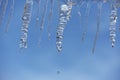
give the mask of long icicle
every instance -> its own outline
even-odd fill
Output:
[[[51,0],[51,7],[50,12],[48,18],[48,38],[50,41],[51,34],[51,30],[52,26],[51,23],[52,19],[51,21],[52,17],[54,4],[54,0]]]
[[[88,20],[90,12],[90,4],[88,0],[87,2],[86,13],[85,22],[84,31],[82,35],[82,41],[84,41],[87,31],[88,24]]]
[[[63,34],[65,27],[67,23],[67,21],[69,21],[71,13],[72,7],[72,2],[70,1],[69,0],[67,4],[62,4],[60,8],[59,22],[59,24],[57,28],[57,34],[56,41],[56,45],[58,52],[61,52],[62,48],[62,44]]]
[[[14,0],[11,0],[12,6],[11,4],[10,12],[7,23],[5,28],[5,32],[9,31],[8,30],[9,25],[13,14],[14,8]]]
[[[116,30],[117,16],[117,9],[115,5],[112,5],[112,8],[110,16],[110,28],[109,26],[110,34],[110,39],[112,43],[112,47],[116,46],[115,45],[115,43],[116,39],[115,41],[116,35]]]
[[[24,8],[24,12],[22,17],[23,25],[21,29],[22,33],[20,41],[20,48],[22,49],[23,48],[27,48],[27,40],[28,30],[29,24],[31,20],[31,16],[33,3],[33,0],[26,0],[26,3]]]
[[[47,5],[49,0],[46,0],[44,5],[44,9],[42,17],[40,24],[40,34],[39,43],[38,43],[40,46],[42,35],[42,31],[44,27],[45,18],[47,10]]]
[[[100,27],[100,19],[102,6],[102,2],[100,0],[98,3],[98,10],[97,23],[97,29],[95,37],[93,46],[92,51],[92,53],[94,53],[96,45],[97,40],[98,38]]]
[[[1,25],[5,15],[8,3],[8,0],[5,0],[5,2],[3,6],[1,15],[0,16],[0,27]]]
[[[36,21],[36,25],[37,27],[39,23],[39,19],[40,9],[40,1],[42,0],[36,0],[37,6],[37,10]]]

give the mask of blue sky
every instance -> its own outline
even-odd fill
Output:
[[[36,3],[35,4],[34,2],[31,22],[29,27],[28,42],[28,48],[22,52],[21,53],[19,48],[20,30],[22,23],[21,17],[23,13],[23,9],[25,1],[26,0],[15,0],[15,7],[13,17],[10,24],[8,32],[4,35],[4,26],[6,23],[7,18],[9,10],[9,8],[7,8],[7,12],[4,19],[0,32],[0,80],[120,80],[119,74],[120,74],[120,61],[119,36],[118,34],[120,33],[118,29],[119,24],[118,20],[117,26],[117,31],[116,46],[112,49],[111,44],[109,37],[109,22],[110,8],[110,4],[108,3],[104,4],[102,10],[100,25],[100,31],[94,55],[92,53],[92,48],[95,35],[96,31],[97,15],[97,5],[92,3],[91,2],[91,7],[88,25],[88,31],[84,42],[81,41],[82,34],[85,21],[85,16],[86,4],[83,5],[80,10],[82,17],[78,16],[78,10],[77,6],[74,6],[71,14],[71,18],[66,27],[64,32],[63,47],[61,54],[57,52],[55,43],[56,39],[56,30],[58,22],[58,7],[54,7],[54,14],[53,12],[54,17],[52,19],[51,40],[49,42],[47,35],[47,29],[48,29],[47,25],[48,21],[47,20],[47,15],[46,17],[46,21],[44,27],[41,44],[39,46],[38,43],[39,36],[40,31],[39,30],[39,26],[35,26],[35,20],[37,8]],[[42,3],[40,7],[41,9],[40,15],[42,15],[43,8],[43,4]],[[55,1],[53,6],[57,6],[57,1]],[[44,0],[41,1],[44,3]],[[120,13],[119,9],[118,13]],[[119,14],[117,15],[120,16]]]

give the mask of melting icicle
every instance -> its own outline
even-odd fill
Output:
[[[13,14],[14,8],[14,0],[11,0],[12,4],[10,9],[10,13],[8,19],[5,30],[7,33],[9,25]]]
[[[37,4],[38,8],[37,6],[37,10],[36,21],[36,26],[37,26],[39,22],[39,18],[40,8],[40,0],[36,0]]]
[[[85,22],[84,31],[82,37],[82,41],[84,41],[86,33],[87,33],[88,21],[88,19],[90,11],[90,5],[89,1],[87,1],[87,5],[86,12],[86,16],[85,20],[86,18]]]
[[[23,25],[21,29],[22,33],[22,35],[20,41],[20,48],[27,48],[27,40],[28,30],[29,22],[30,24],[32,10],[33,0],[26,0],[26,3],[24,8],[24,12],[22,17]]]
[[[52,2],[55,0],[51,0],[51,7],[48,19],[48,38],[50,41],[51,33],[51,26],[52,28],[51,24],[51,20],[53,12],[54,3]]]
[[[72,2],[70,1],[69,0],[67,4],[62,4],[60,8],[60,13],[59,18],[60,16],[59,20],[59,24],[57,28],[57,32],[56,43],[57,49],[59,53],[62,49],[62,42],[64,29],[67,23],[67,21],[69,21],[72,7]]]
[[[110,28],[109,26],[110,34],[110,38],[112,43],[112,47],[116,46],[115,45],[116,32],[116,28],[117,16],[117,9],[115,5],[112,5],[112,8],[110,18]]]
[[[40,36],[39,43],[40,45],[42,35],[42,31],[44,27],[45,16],[47,11],[47,5],[49,0],[46,0],[45,4],[44,5],[44,9],[41,22],[40,25]]]
[[[7,7],[8,3],[8,0],[5,0],[5,2],[3,6],[1,15],[0,16],[0,27],[2,23],[2,21],[6,12]]]
[[[98,37],[100,26],[100,19],[102,6],[102,2],[100,0],[98,3],[98,10],[97,23],[97,29],[95,37],[93,46],[92,53],[94,53],[96,45],[96,44]]]

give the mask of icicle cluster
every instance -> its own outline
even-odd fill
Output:
[[[116,6],[112,5],[112,9],[110,17],[110,28],[109,26],[110,34],[110,38],[112,43],[112,47],[116,46],[115,45],[116,32],[116,28],[117,16],[117,10]]]
[[[86,10],[85,22],[84,31],[82,35],[82,41],[84,41],[86,33],[87,33],[88,20],[90,12],[91,4],[89,3],[93,2],[98,3],[98,8],[97,25],[97,29],[94,41],[92,52],[94,53],[95,47],[96,47],[96,43],[98,38],[100,26],[100,23],[102,4],[105,3],[109,2],[112,8],[110,15],[110,24],[109,28],[110,34],[110,39],[112,43],[112,47],[116,46],[115,45],[116,33],[117,14],[117,9],[120,8],[120,0],[57,0],[59,6],[60,6],[59,23],[57,28],[56,45],[58,51],[59,53],[62,49],[63,34],[64,32],[65,27],[71,16],[72,5],[73,7],[73,5],[77,6],[76,5],[80,8],[81,7],[83,3],[87,3]],[[23,24],[21,29],[22,35],[21,33],[20,44],[20,48],[27,48],[27,40],[29,24],[31,20],[31,15],[32,11],[33,1],[36,1],[38,6],[36,20],[37,25],[40,21],[40,42],[41,40],[42,30],[43,30],[47,13],[48,12],[47,9],[50,9],[48,15],[48,38],[50,39],[51,24],[53,12],[54,4],[54,0],[44,0],[43,14],[41,16],[41,20],[39,20],[40,14],[39,16],[40,10],[40,4],[42,4],[42,0],[26,0],[26,1],[22,18]],[[7,16],[9,16],[6,22],[6,25],[5,30],[7,31],[13,14],[15,1],[16,0],[0,0],[0,10],[1,8],[0,15],[0,25],[1,27],[4,17],[5,19],[7,9],[10,4],[8,3],[11,1],[10,14]],[[60,5],[60,1],[65,4]],[[81,17],[80,11],[78,12],[80,16]],[[50,3],[50,8],[49,5],[49,1]]]
[[[26,0],[26,3],[24,8],[24,12],[22,17],[23,25],[21,29],[22,33],[22,35],[20,41],[20,48],[27,48],[27,40],[28,28],[31,18],[31,14],[32,10],[33,0]]]
[[[59,20],[59,24],[57,28],[57,32],[56,43],[57,49],[59,53],[62,49],[62,42],[64,29],[67,23],[68,20],[69,22],[70,16],[70,15],[72,7],[72,2],[68,2],[67,4],[62,4],[60,8],[60,15],[58,16],[60,16]]]

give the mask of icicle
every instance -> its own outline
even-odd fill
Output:
[[[20,41],[20,48],[27,48],[27,42],[28,28],[29,24],[31,20],[31,16],[32,10],[33,0],[26,0],[26,3],[24,8],[24,12],[22,17],[23,25],[21,29],[22,33],[22,35]]]
[[[90,4],[88,0],[87,2],[86,15],[85,22],[84,31],[82,35],[82,41],[84,41],[86,33],[87,33],[88,22],[88,18],[90,13]]]
[[[53,1],[55,0],[51,0],[51,7],[48,19],[48,38],[50,41],[51,33],[51,26],[52,28],[51,24],[51,20],[53,12],[54,2]]]
[[[2,3],[2,0],[0,0],[0,7]]]
[[[42,31],[44,27],[45,16],[47,11],[47,5],[49,0],[46,0],[45,4],[44,5],[44,9],[41,22],[40,25],[40,35],[39,44],[40,46],[42,34]]]
[[[9,25],[13,14],[14,8],[14,0],[11,0],[12,6],[11,4],[10,12],[6,26],[5,30],[7,33]]]
[[[5,2],[3,6],[1,15],[0,16],[0,27],[2,23],[2,21],[6,12],[7,7],[8,3],[8,0],[5,0]]]
[[[115,45],[116,32],[116,28],[117,16],[117,9],[115,5],[112,5],[112,8],[110,18],[110,28],[109,26],[110,34],[110,38],[112,43],[112,47],[116,46]]]
[[[78,14],[81,18],[81,14],[80,10],[81,6],[85,3],[85,1],[81,1],[83,0],[79,1],[79,5],[77,5],[78,9]]]
[[[98,10],[97,23],[97,29],[95,37],[93,46],[92,53],[94,53],[96,45],[96,44],[98,37],[100,26],[100,19],[102,6],[102,2],[100,0],[98,3]]]
[[[64,29],[67,23],[68,20],[69,22],[70,16],[70,15],[72,7],[72,2],[70,1],[69,0],[67,4],[62,4],[60,8],[60,15],[58,16],[60,16],[59,20],[59,24],[57,28],[57,32],[56,43],[57,49],[59,53],[62,49],[62,42]]]
[[[81,20],[81,13],[78,9],[78,14]]]
[[[82,15],[80,11],[80,10],[82,6],[82,5],[86,2],[81,0],[79,3],[79,5],[77,5],[78,12],[77,10],[78,14],[78,15],[80,19],[79,23],[80,22],[82,22]]]
[[[40,7],[40,0],[36,0],[37,4],[38,8],[37,6],[37,10],[36,21],[36,26],[38,26],[39,20]]]

